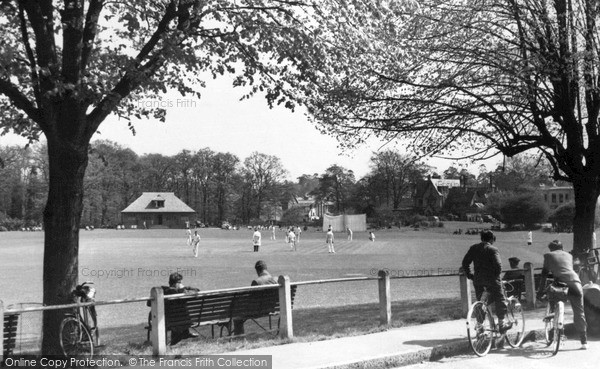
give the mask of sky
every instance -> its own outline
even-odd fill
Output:
[[[106,139],[131,149],[139,155],[155,153],[171,156],[185,150],[196,151],[207,147],[216,152],[231,152],[243,160],[255,151],[280,157],[283,167],[289,171],[288,179],[294,180],[303,174],[321,174],[331,165],[336,164],[354,171],[357,180],[370,172],[369,163],[373,152],[388,149],[397,149],[402,153],[402,146],[371,140],[367,144],[355,150],[343,152],[337,147],[337,140],[331,136],[321,134],[300,109],[294,112],[282,107],[269,108],[264,98],[258,96],[248,100],[240,101],[243,90],[233,88],[227,79],[208,81],[201,98],[184,98],[177,93],[168,93],[161,104],[167,108],[166,122],[162,123],[156,120],[132,120],[136,131],[135,137],[130,130],[126,120],[111,115],[101,125],[93,140]],[[456,161],[432,159],[427,162],[442,172]],[[26,144],[25,140],[14,135],[0,136],[0,144]],[[472,173],[478,174],[478,164],[471,165],[465,160],[458,164],[466,165]],[[138,100],[138,104],[150,105],[160,103],[152,100]],[[500,158],[485,163],[491,171]]]

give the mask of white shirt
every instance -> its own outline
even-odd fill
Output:
[[[253,237],[253,244],[259,246],[261,245],[261,234],[258,230],[254,232]]]

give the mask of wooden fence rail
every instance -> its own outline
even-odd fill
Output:
[[[392,324],[390,280],[441,277],[459,277],[462,310],[466,314],[472,301],[471,285],[463,273],[413,276],[390,276],[389,270],[380,270],[377,277],[357,277],[291,282],[288,276],[280,276],[277,285],[245,287],[205,291],[198,292],[192,295],[202,295],[219,294],[227,292],[241,292],[259,289],[279,288],[280,324],[279,337],[284,338],[290,338],[294,337],[293,326],[293,319],[291,301],[291,286],[315,285],[329,283],[339,283],[363,281],[378,281],[379,309],[379,318],[381,326],[388,326]],[[191,294],[176,294],[164,296],[158,288],[152,288],[150,297],[131,298],[116,300],[34,307],[10,310],[3,309],[2,301],[0,299],[0,321],[4,319],[4,315],[17,313],[76,308],[86,306],[97,306],[144,302],[150,301],[153,320],[153,328],[151,338],[154,355],[164,355],[166,351],[165,338],[166,333],[165,329],[164,300],[178,299]],[[525,276],[525,290],[528,308],[535,306],[535,293],[534,270],[531,263],[524,263],[524,269],[514,269],[514,271],[523,271]],[[0,324],[0,363],[3,359],[3,328]]]

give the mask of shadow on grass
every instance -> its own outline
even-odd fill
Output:
[[[385,330],[379,323],[379,305],[375,303],[346,306],[293,310],[294,338],[290,340],[280,339],[261,330],[257,325],[250,321],[245,324],[246,337],[241,338],[212,338],[210,326],[200,328],[200,338],[185,340],[174,346],[169,346],[168,354],[210,354],[278,345],[293,342],[307,342],[372,333]],[[392,302],[392,328],[424,324],[441,321],[462,319],[460,300],[448,298],[444,299],[428,299]],[[146,341],[146,331],[142,325],[107,328],[102,331],[102,338],[106,345],[100,354],[117,354],[134,355],[151,353],[151,344]],[[268,327],[268,318],[258,320],[261,325]],[[219,337],[219,332],[215,328],[215,335]],[[277,317],[272,322],[277,325]]]

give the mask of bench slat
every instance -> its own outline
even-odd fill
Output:
[[[5,357],[11,355],[13,351],[16,346],[16,340],[18,328],[18,324],[19,314],[9,314],[4,316],[4,323],[3,321],[4,331],[3,344],[4,350],[3,354]]]
[[[221,294],[215,294],[195,296],[187,296],[174,300],[165,299],[165,325],[167,330],[179,327],[184,327],[223,324],[229,324],[235,319],[254,319],[279,315],[279,289],[269,289],[267,290],[255,290],[228,292]],[[291,299],[292,307],[298,286],[291,286]]]

